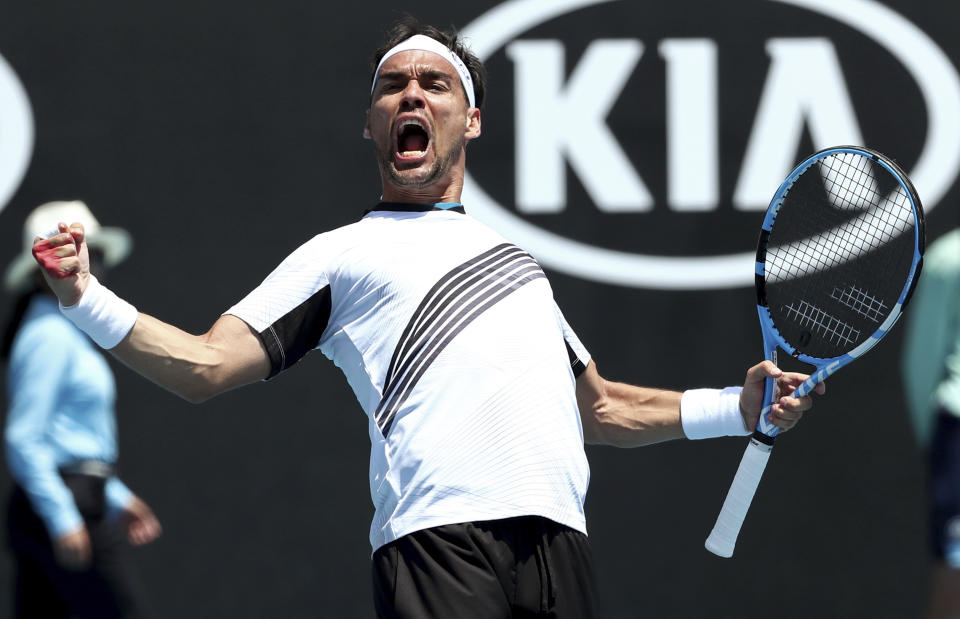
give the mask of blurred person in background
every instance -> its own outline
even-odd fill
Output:
[[[929,456],[929,504],[931,549],[934,561],[927,615],[929,619],[960,618],[960,228],[956,228],[933,243],[925,254],[923,272],[912,300],[902,364],[908,408],[918,440]]]
[[[131,492],[115,474],[117,454],[114,377],[104,357],[83,333],[61,315],[56,297],[45,283],[30,252],[34,239],[64,218],[83,222],[88,232],[92,268],[100,273],[126,259],[131,247],[130,235],[122,229],[101,227],[83,201],[49,202],[34,209],[24,225],[24,249],[8,267],[4,281],[5,292],[19,297],[4,335],[0,355],[7,361],[8,403],[4,438],[6,458],[15,485],[8,504],[7,521],[8,542],[15,560],[15,584],[11,600],[14,617],[51,619],[59,617],[105,618],[146,616],[141,588],[123,551],[124,538],[135,546],[151,542],[161,534],[161,527],[150,507]]]

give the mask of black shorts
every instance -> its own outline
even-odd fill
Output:
[[[561,619],[589,619],[597,616],[597,597],[590,550],[585,534],[541,517],[527,516],[507,519],[447,525],[414,532],[378,549],[372,558],[374,600],[378,618],[405,619],[497,619],[547,617]]]
[[[930,458],[930,501],[931,551],[936,559],[946,561],[951,567],[960,568],[960,418],[945,411],[941,411],[935,421],[935,428],[931,443]]]

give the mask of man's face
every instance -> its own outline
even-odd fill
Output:
[[[373,92],[364,135],[372,140],[385,185],[414,190],[428,187],[440,180],[450,180],[451,175],[462,177],[465,141],[480,135],[480,111],[469,107],[457,72],[443,57],[428,51],[413,50],[394,54],[381,67]]]

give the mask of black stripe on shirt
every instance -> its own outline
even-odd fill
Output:
[[[427,294],[408,324],[397,346],[385,382],[382,399],[374,416],[384,436],[388,434],[397,413],[417,383],[435,359],[457,335],[476,318],[511,293],[527,283],[545,276],[539,266],[528,254],[509,244],[502,244],[460,265],[444,276]]]
[[[415,374],[409,375],[396,389],[393,400],[390,406],[382,411],[381,423],[384,436],[389,432],[396,415],[403,405],[417,383],[432,363],[453,338],[476,318],[485,311],[521,286],[533,280],[546,277],[541,270],[515,278],[515,282],[507,286],[483,304],[478,311],[468,316],[454,328],[445,334],[441,333],[443,340],[438,345],[434,345],[424,353],[430,355],[419,364]],[[474,301],[461,315],[465,314],[486,297]]]
[[[280,318],[258,334],[268,353],[271,364],[269,379],[293,365],[310,351],[316,348],[329,321],[331,310],[330,285],[320,289],[302,303]]]
[[[508,243],[503,243],[465,262],[444,275],[426,294],[405,328],[394,352],[387,372],[385,386],[393,382],[395,368],[400,357],[406,355],[412,342],[422,335],[423,328],[418,329],[416,333],[411,334],[420,324],[424,316],[430,313],[442,310],[446,303],[438,303],[461,285],[468,276],[480,272],[488,273],[490,265],[502,258],[505,252],[510,255],[523,252],[519,248]]]
[[[539,268],[529,255],[512,245],[502,244],[460,265],[442,278],[427,294],[408,324],[396,348],[387,376],[383,393],[388,394],[405,371],[420,355],[426,342],[437,333],[438,327],[450,322],[452,315],[474,295],[481,293],[490,282],[523,264],[532,264],[534,268]],[[395,371],[398,361],[401,365],[400,369]],[[454,318],[463,318],[462,312]]]

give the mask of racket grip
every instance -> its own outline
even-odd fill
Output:
[[[732,556],[737,538],[771,453],[772,447],[752,438],[747,447],[713,529],[705,542],[706,549],[718,556],[728,558]]]

